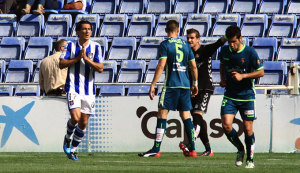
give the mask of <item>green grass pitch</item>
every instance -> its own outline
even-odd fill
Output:
[[[260,153],[255,153],[255,169],[245,169],[244,166],[240,167],[236,167],[234,164],[236,154],[232,153],[215,153],[215,157],[207,157],[187,158],[183,157],[182,153],[166,153],[162,152],[161,158],[141,158],[137,156],[137,153],[79,153],[80,161],[71,161],[62,153],[2,153],[0,155],[0,172],[83,172],[146,172],[191,172],[220,173],[218,172],[231,173],[236,172],[240,173],[247,172],[255,172],[262,173],[266,172],[271,173],[289,173],[293,172],[298,173],[300,172],[300,154],[286,154],[278,153],[274,154]]]

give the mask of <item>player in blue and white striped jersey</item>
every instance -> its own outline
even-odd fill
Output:
[[[60,62],[59,64],[60,68],[68,67],[68,72],[65,86],[65,90],[67,94],[68,107],[71,115],[71,119],[67,123],[67,134],[65,135],[63,148],[68,157],[73,160],[79,160],[77,156],[76,150],[78,146],[82,140],[85,133],[84,131],[85,129],[90,115],[95,113],[95,97],[94,74],[95,70],[101,73],[103,70],[103,58],[101,52],[101,46],[97,43],[90,40],[92,29],[91,23],[87,21],[79,21],[76,26],[76,32],[79,38],[78,41],[72,41],[67,44],[60,58]],[[71,144],[71,137],[73,133],[73,138]]]

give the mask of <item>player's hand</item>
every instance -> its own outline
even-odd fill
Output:
[[[222,87],[226,87],[226,81],[225,80],[221,80],[220,83],[221,88]]]
[[[243,79],[243,75],[237,72],[232,72],[231,74],[233,79],[236,81],[238,81],[238,82],[242,80]]]
[[[195,97],[198,93],[198,87],[193,85],[191,88],[191,97]]]
[[[155,89],[153,85],[150,86],[149,95],[150,99],[153,100],[155,95]]]
[[[86,50],[84,46],[82,46],[81,52],[81,56],[84,60],[87,59],[86,52]]]

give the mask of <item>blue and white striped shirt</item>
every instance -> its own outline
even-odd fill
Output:
[[[82,59],[68,68],[67,79],[66,78],[65,91],[68,92],[75,92],[81,95],[95,95],[96,93],[94,83],[94,68],[93,70],[87,62],[86,64],[83,58]],[[103,63],[104,60],[102,56],[101,48],[100,44],[97,43],[91,40],[89,40],[89,44],[86,48],[86,55],[95,62],[98,63]],[[69,60],[74,58],[77,57],[82,47],[79,42],[80,41],[69,41],[66,45],[64,50],[60,58]]]

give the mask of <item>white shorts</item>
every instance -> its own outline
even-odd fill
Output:
[[[68,106],[69,110],[76,109],[74,108],[79,108],[81,109],[81,113],[88,114],[95,114],[95,95],[80,95],[77,93],[67,93],[67,98]]]

